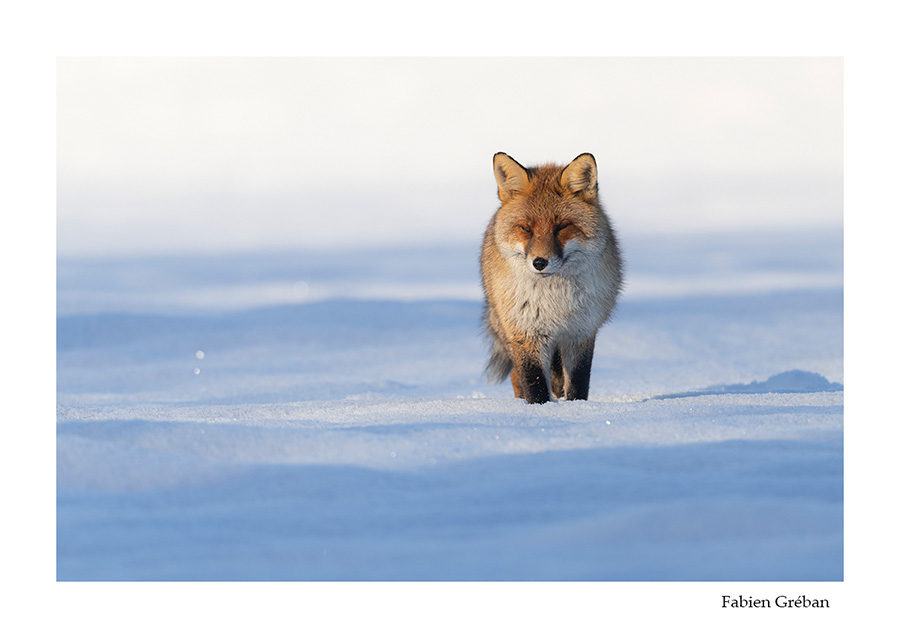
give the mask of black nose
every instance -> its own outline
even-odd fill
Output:
[[[540,257],[533,259],[533,265],[536,270],[541,271],[545,269],[548,264],[548,260]]]

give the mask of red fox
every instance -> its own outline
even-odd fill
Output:
[[[526,169],[506,153],[496,153],[492,162],[501,204],[485,231],[481,256],[482,282],[486,299],[484,318],[492,349],[487,369],[490,380],[500,382],[509,374],[516,397],[531,403],[546,403],[551,397],[587,400],[596,333],[613,311],[621,288],[623,269],[615,234],[598,198],[596,161],[591,153],[581,154],[565,167],[549,164]]]

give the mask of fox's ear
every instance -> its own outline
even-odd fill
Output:
[[[591,200],[597,198],[597,169],[594,156],[589,153],[583,153],[570,162],[561,175],[561,186],[573,193],[580,194],[586,199]]]
[[[511,157],[504,153],[499,152],[494,155],[493,162],[494,175],[498,185],[498,194],[499,198],[502,202],[506,202],[517,193],[523,191],[528,182],[528,174],[527,170]]]

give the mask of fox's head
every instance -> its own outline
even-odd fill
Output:
[[[581,154],[565,167],[550,164],[531,168],[524,167],[506,153],[494,154],[493,166],[501,206],[497,215],[496,238],[501,250],[513,259],[521,259],[524,267],[536,276],[544,277],[556,274],[592,244],[602,240],[602,211],[598,198],[596,161],[590,153]]]

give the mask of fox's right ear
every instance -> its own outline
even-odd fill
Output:
[[[528,171],[515,160],[511,157],[504,153],[498,151],[493,158],[493,165],[494,173],[498,186],[498,195],[501,202],[506,202],[516,194],[524,190],[528,182]]]

